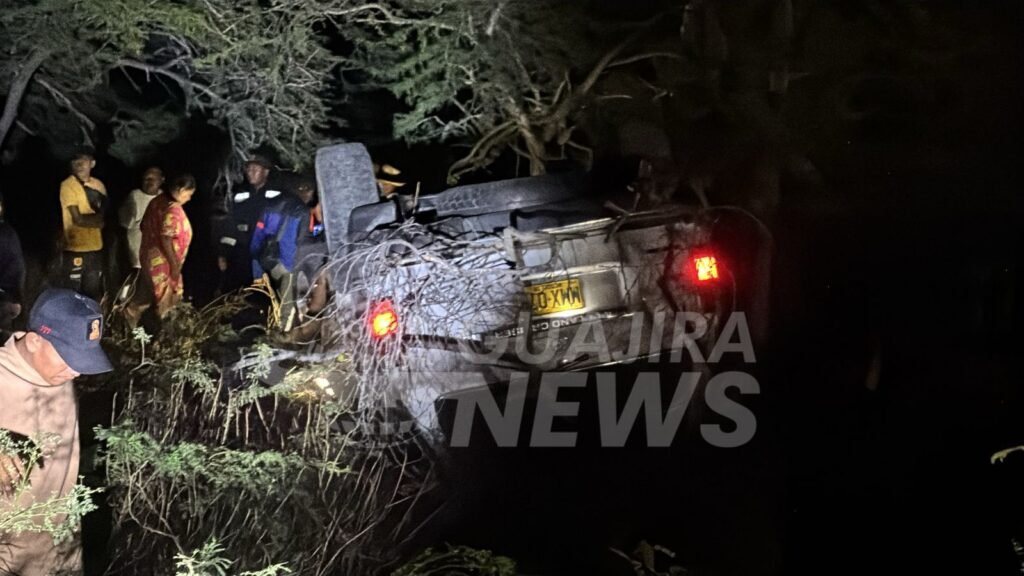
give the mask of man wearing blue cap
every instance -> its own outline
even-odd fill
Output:
[[[15,333],[0,349],[0,425],[12,438],[50,439],[42,444],[43,457],[28,473],[28,490],[19,494],[13,505],[22,508],[68,494],[77,482],[79,462],[78,414],[72,380],[82,374],[96,374],[112,371],[112,366],[101,347],[104,323],[100,308],[94,300],[67,289],[48,289],[41,294],[29,314],[28,332]],[[41,531],[0,535],[0,574],[39,575],[59,573],[81,573],[80,551],[76,544],[56,545],[49,534]],[[16,485],[24,479],[25,465],[18,455],[0,453],[0,506],[9,505]],[[53,518],[53,522],[61,522],[64,518]]]

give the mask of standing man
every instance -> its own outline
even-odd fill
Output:
[[[21,314],[22,306],[22,297],[24,286],[26,268],[20,240],[15,230],[4,221],[4,210],[2,193],[0,193],[0,334],[4,334],[11,329],[13,320]]]
[[[42,444],[43,460],[30,467],[26,478],[26,464],[18,454],[0,454],[0,502],[5,506],[26,507],[70,494],[77,481],[79,465],[78,412],[72,380],[81,374],[97,374],[111,371],[112,367],[101,347],[103,320],[98,303],[67,289],[48,289],[39,296],[29,315],[28,332],[14,334],[0,349],[0,425],[11,437],[23,437]],[[37,519],[40,530],[0,535],[0,573],[27,576],[81,573],[80,545],[73,543],[56,544],[43,523],[46,519],[56,524],[68,520],[62,514],[55,518]]]
[[[250,246],[254,279],[267,274],[281,301],[280,324],[283,332],[289,332],[300,318],[299,301],[305,298],[326,260],[326,241],[323,231],[323,217],[313,182],[307,179],[298,184],[296,196],[286,195],[266,209],[257,222]]]
[[[143,174],[142,184],[141,188],[133,190],[124,201],[118,214],[120,225],[126,229],[126,235],[128,250],[128,260],[130,267],[137,270],[141,267],[139,257],[142,235],[140,226],[147,207],[151,200],[162,192],[161,187],[164,182],[164,175],[160,167],[148,167]]]
[[[67,287],[97,300],[103,297],[103,271],[104,267],[102,230],[105,223],[104,217],[107,204],[106,190],[102,182],[90,175],[97,162],[90,152],[80,152],[74,156],[71,162],[71,175],[60,184],[60,196],[64,236],[63,275]]]
[[[221,288],[224,293],[249,286],[253,281],[251,264],[252,258],[249,248],[253,232],[257,221],[263,212],[274,199],[283,193],[269,184],[271,174],[272,164],[264,155],[253,155],[244,165],[245,183],[233,192],[228,202],[228,211],[218,248],[218,266],[223,274]]]

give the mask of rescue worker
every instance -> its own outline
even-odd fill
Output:
[[[0,194],[0,334],[5,334],[12,329],[12,323],[21,313],[26,267],[21,245],[16,231],[4,221],[4,208],[2,192]]]
[[[318,319],[319,314],[326,308],[331,296],[329,277],[329,258],[322,205],[314,195],[310,211],[308,224],[301,228],[295,259],[295,292],[300,296],[297,300],[297,327],[290,335],[293,342],[304,343],[312,341],[320,330],[321,319]]]
[[[27,332],[15,333],[0,349],[0,427],[14,441],[42,443],[43,463],[27,461],[22,451],[0,452],[0,505],[24,508],[57,497],[66,497],[77,483],[79,468],[79,445],[78,414],[73,380],[81,374],[100,374],[113,369],[101,346],[104,327],[100,307],[95,301],[67,289],[48,289],[39,296],[30,312]],[[41,517],[37,522],[39,530],[0,535],[0,573],[24,576],[47,576],[53,574],[80,574],[82,569],[80,545],[77,537],[58,545],[44,528]],[[48,520],[59,524],[67,518],[59,516]]]
[[[310,180],[305,180],[296,187],[297,195],[287,195],[266,209],[257,222],[250,246],[250,251],[253,255],[252,272],[254,278],[262,278],[265,273],[281,300],[281,315],[280,324],[283,332],[289,332],[296,324],[302,315],[299,300],[313,288],[321,269],[326,261],[326,238],[324,233],[322,209],[315,192],[315,187]]]
[[[71,175],[60,184],[60,201],[63,225],[63,248],[62,279],[66,287],[100,301],[103,295],[103,272],[104,266],[102,230],[105,224],[105,213],[107,205],[107,194],[103,183],[90,175],[96,164],[94,156],[89,152],[81,151],[73,157],[70,164]]]
[[[252,257],[249,248],[257,220],[271,202],[282,195],[282,190],[271,183],[271,172],[273,165],[267,157],[260,155],[253,155],[244,165],[245,184],[234,191],[228,200],[228,213],[223,224],[218,249],[218,267],[222,273],[221,291],[225,293],[243,288],[251,284],[253,280],[251,263]]]

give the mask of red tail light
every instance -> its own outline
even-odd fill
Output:
[[[397,332],[399,325],[399,320],[397,315],[390,300],[384,300],[374,306],[369,317],[370,329],[374,337],[380,339]]]
[[[718,281],[720,277],[720,264],[718,259],[711,251],[705,250],[693,252],[690,256],[688,266],[688,272],[691,280],[695,283],[701,285],[707,285],[712,284]]]

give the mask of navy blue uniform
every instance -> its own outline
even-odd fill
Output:
[[[222,223],[219,238],[218,255],[227,259],[228,266],[222,285],[222,291],[227,292],[239,289],[251,284],[253,280],[251,262],[253,257],[249,249],[253,232],[257,222],[265,209],[279,198],[288,193],[284,188],[277,186],[271,180],[264,187],[257,189],[247,183],[235,189],[227,200],[227,215]]]
[[[270,278],[281,299],[281,325],[285,333],[291,329],[299,313],[296,300],[304,298],[326,260],[326,240],[323,234],[323,226],[315,220],[310,209],[296,197],[289,195],[267,208],[257,222],[251,245],[253,276],[262,276],[265,272]]]

